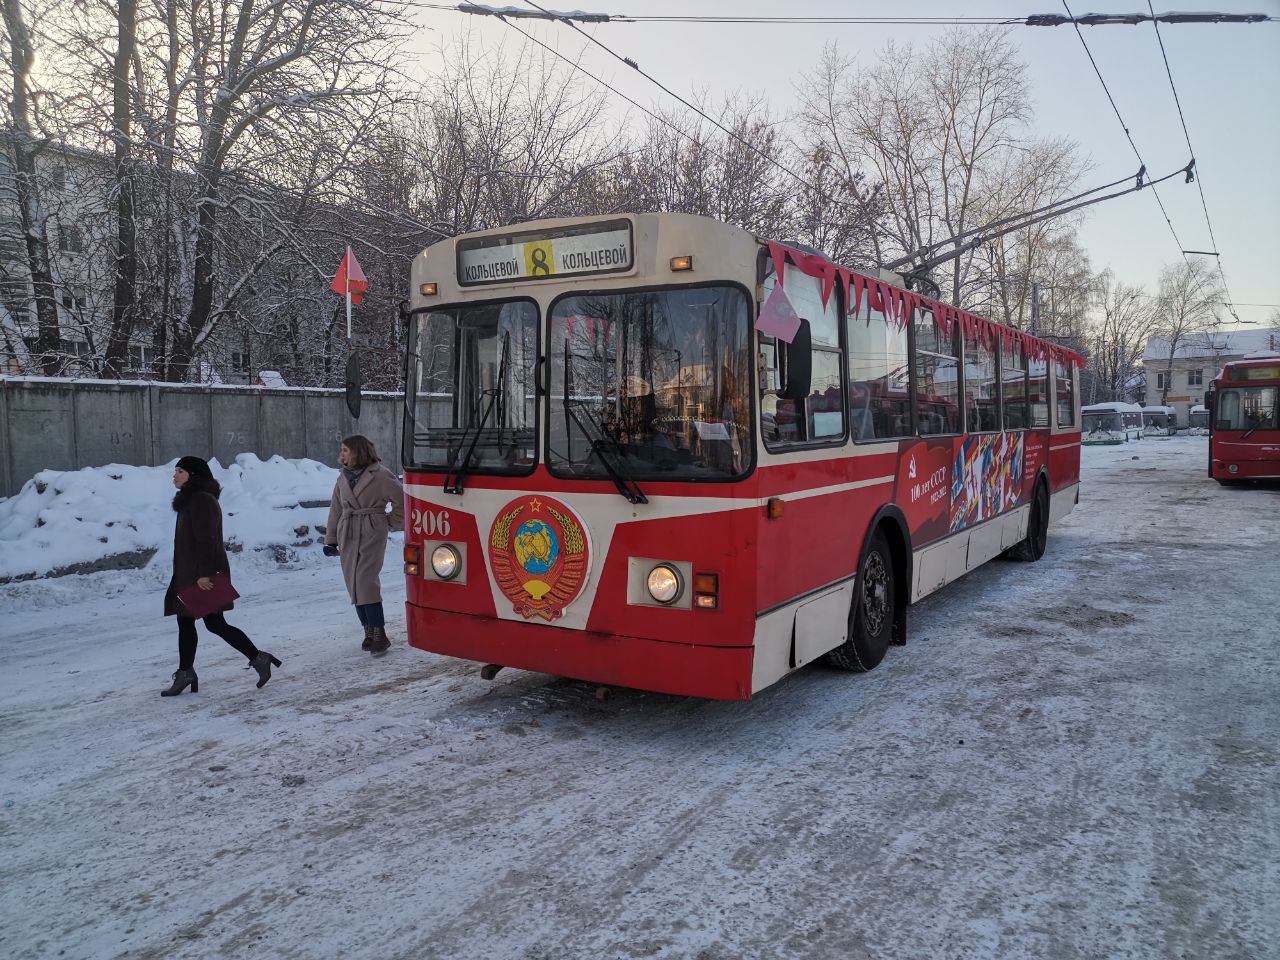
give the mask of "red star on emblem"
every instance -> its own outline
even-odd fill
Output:
[[[535,497],[529,501],[529,505],[532,511],[536,513],[540,510],[542,505],[540,501]]]

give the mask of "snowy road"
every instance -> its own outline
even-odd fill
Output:
[[[471,665],[397,646],[380,662],[365,656],[335,568],[314,565],[258,578],[232,618],[285,663],[261,692],[222,642],[201,635],[200,693],[163,701],[156,695],[173,668],[173,624],[158,617],[160,594],[135,588],[101,600],[10,612],[0,618],[0,872],[0,954],[7,957],[500,958],[1259,958],[1280,951],[1280,629],[1280,489],[1224,489],[1205,478],[1203,438],[1086,450],[1082,502],[1035,565],[994,562],[910,611],[911,642],[866,676],[809,668],[748,703],[705,702],[623,691],[601,704],[586,685],[510,670],[486,684]]]

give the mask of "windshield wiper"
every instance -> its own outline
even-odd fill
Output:
[[[593,430],[588,430],[570,401],[565,400],[565,408],[590,442],[590,449],[603,466],[619,493],[631,503],[635,504],[648,503],[647,498],[638,484],[627,472],[620,452],[615,441],[607,437],[603,429],[589,413],[585,413],[586,420],[591,426]],[[617,456],[616,464],[609,458]],[[609,457],[604,453],[609,450]]]
[[[503,346],[497,381],[494,387],[487,391],[482,391],[481,398],[488,397],[488,403],[477,425],[464,433],[459,447],[467,445],[466,452],[461,459],[451,466],[445,478],[443,488],[444,492],[454,494],[463,494],[463,479],[469,467],[479,440],[490,417],[498,407],[500,420],[502,415],[499,405],[504,392],[509,342],[509,337],[504,337]],[[501,430],[499,425],[499,441],[501,437]],[[469,436],[471,441],[467,446]]]
[[[632,504],[648,503],[647,498],[638,484],[626,470],[621,452],[614,441],[608,438],[604,429],[589,412],[585,412],[585,417],[592,429],[588,430],[570,398],[572,373],[571,356],[568,342],[566,338],[564,352],[563,407],[590,443],[590,449],[603,466],[619,493]],[[610,458],[616,454],[617,462],[611,462]],[[570,436],[569,441],[572,450],[572,440]],[[609,449],[609,456],[604,452]]]

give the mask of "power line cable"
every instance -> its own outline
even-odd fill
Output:
[[[1228,282],[1221,262],[1220,249],[1217,243],[1203,190],[1201,173],[1195,178],[1202,206],[1218,269],[1227,298],[1228,311],[1239,321],[1239,318],[1231,304],[1231,297]],[[1191,164],[1195,164],[1195,152],[1191,142],[1184,114],[1176,87],[1158,23],[1153,19],[1152,23],[1160,48],[1166,71],[1184,135],[1185,141],[1192,158]],[[1154,17],[1154,11],[1150,0],[1148,0],[1148,5]]]
[[[592,43],[602,48],[612,56],[633,69],[757,156],[789,177],[823,201],[834,206],[850,208],[864,212],[863,205],[840,200],[829,195],[817,186],[763,151],[746,139],[667,87],[651,75],[642,70],[636,62],[617,53],[570,21],[559,18],[529,0],[525,1],[552,19],[561,19]],[[586,75],[654,119],[663,123],[690,141],[696,142],[694,137],[670,120],[644,107],[609,84],[582,68],[578,67]],[[505,17],[500,15],[504,23],[544,49],[563,60],[569,61],[557,50],[540,41]],[[727,157],[705,144],[700,144],[727,163]],[[872,230],[875,230],[874,222],[868,218]]]
[[[1127,124],[1124,120],[1086,41],[1078,23],[1070,10],[1067,0],[1063,0],[1063,5],[1072,21],[1073,26],[1082,44],[1118,120],[1135,155],[1145,169],[1146,165],[1138,149]],[[1180,253],[1185,249],[1179,238],[1157,190],[1152,184],[1152,192]],[[1192,176],[1188,169],[1188,179]]]
[[[419,0],[380,0],[388,4],[472,15],[574,21],[584,23],[664,23],[722,25],[729,24],[762,25],[832,25],[1017,26],[1050,27],[1076,23],[1090,26],[1113,25],[1135,25],[1149,20],[1171,24],[1250,24],[1280,20],[1276,17],[1264,14],[1194,13],[1136,14],[1088,14],[1078,17],[1066,17],[1056,14],[1034,14],[1016,17],[966,16],[825,16],[637,15],[586,12],[581,10],[535,12],[475,3],[448,4],[423,2]]]

